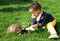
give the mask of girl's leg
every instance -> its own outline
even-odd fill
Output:
[[[56,23],[56,20],[52,20],[54,21],[48,23],[47,26],[47,28],[51,34],[57,34],[56,29],[55,31],[54,27]]]
[[[48,23],[47,26],[47,28],[51,35],[50,34],[49,38],[58,38],[57,32],[56,31],[54,27],[56,23],[56,20],[52,20],[54,21]]]

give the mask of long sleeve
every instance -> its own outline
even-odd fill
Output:
[[[47,24],[47,20],[46,22],[44,17],[42,17],[40,22],[38,22],[38,27],[41,27]]]
[[[31,26],[32,25],[36,24],[36,19],[34,17],[32,20]]]
[[[33,18],[32,21],[32,25],[37,24],[38,24],[38,28],[39,28],[46,25],[48,23],[53,21],[54,19],[54,18],[51,14],[44,12],[43,13],[38,22],[37,23],[36,18]]]

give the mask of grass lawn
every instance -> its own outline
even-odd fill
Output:
[[[27,27],[30,23],[31,25],[31,15],[29,11],[28,12],[29,5],[32,3],[28,1],[27,2],[23,2],[16,0],[18,1],[11,1],[7,0],[7,2],[6,0],[4,4],[4,1],[1,1],[0,4],[0,41],[60,41],[60,38],[58,39],[48,39],[49,34],[50,35],[47,31],[47,29],[42,29],[32,32],[31,34],[27,33],[22,34],[18,36],[19,35],[13,34],[6,34],[6,30],[9,25],[12,24],[18,24],[24,27]],[[39,1],[37,2],[41,3],[43,10],[50,13],[54,16],[57,21],[57,23],[55,27],[60,37],[60,21],[59,22],[60,18],[60,14],[59,16],[60,12],[60,0],[33,0],[35,1]]]

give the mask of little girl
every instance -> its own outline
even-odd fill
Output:
[[[29,10],[29,12],[33,13],[32,14],[32,25],[30,27],[26,28],[26,30],[30,30],[34,31],[36,29],[34,28],[39,28],[44,27],[42,28],[47,28],[51,35],[47,38],[59,38],[55,29],[54,30],[55,23],[56,25],[56,20],[54,18],[51,14],[47,13],[46,12],[42,10],[41,6],[38,2],[34,2],[30,5]]]

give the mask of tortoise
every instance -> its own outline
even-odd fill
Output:
[[[12,24],[10,25],[9,25],[6,32],[9,33],[14,33],[18,34],[23,32],[26,31],[25,28],[24,28],[17,24]]]

